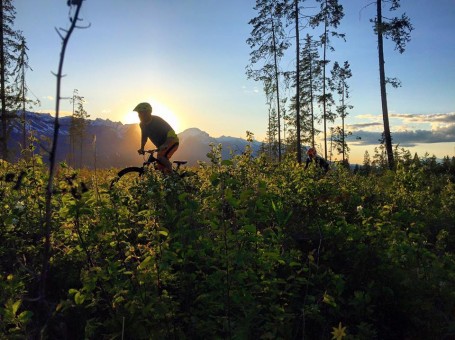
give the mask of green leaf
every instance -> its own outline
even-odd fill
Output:
[[[164,236],[168,236],[169,232],[167,229],[162,227],[162,228],[159,229],[159,234]]]
[[[256,227],[257,226],[253,225],[249,224],[251,225],[247,225],[243,227],[243,230],[250,233],[255,233],[256,231]]]
[[[75,300],[76,305],[80,305],[84,303],[85,299],[85,296],[78,291],[75,295],[74,298],[74,302]]]
[[[152,256],[148,256],[139,264],[138,269],[144,269],[148,264],[148,263],[152,261],[153,257]]]
[[[18,317],[20,322],[22,323],[26,323],[31,320],[31,319],[33,316],[33,312],[29,311],[22,311],[24,312],[20,313]]]
[[[323,302],[333,307],[336,307],[336,303],[334,298],[325,292],[323,296]]]
[[[15,302],[12,306],[12,311],[13,315],[16,315],[18,310],[19,309],[21,304],[21,300],[19,300]]]

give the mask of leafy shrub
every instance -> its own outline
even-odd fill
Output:
[[[40,158],[0,166],[0,276],[0,331],[3,337],[27,337],[64,338],[70,335],[79,338],[241,338],[284,339],[300,337],[329,338],[336,330],[352,339],[447,338],[454,335],[455,279],[454,241],[455,205],[455,187],[448,174],[428,174],[426,169],[412,164],[378,174],[358,175],[342,167],[326,174],[311,166],[306,170],[289,158],[278,164],[261,157],[253,158],[248,147],[243,155],[222,161],[220,147],[214,145],[209,155],[211,162],[194,169],[195,175],[182,178],[163,176],[152,171],[139,180],[108,190],[114,171],[77,171],[62,165],[56,180],[52,220],[52,250],[46,302],[34,300],[39,285],[43,247],[44,194],[47,172]],[[18,176],[24,171],[18,187]]]

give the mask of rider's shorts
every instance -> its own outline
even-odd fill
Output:
[[[170,131],[166,140],[165,143],[160,146],[157,155],[158,159],[160,157],[165,157],[169,159],[175,152],[178,148],[179,144],[179,140],[177,136],[174,131]]]

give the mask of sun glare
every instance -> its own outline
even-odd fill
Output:
[[[123,121],[125,124],[138,124],[139,122],[139,120],[137,112],[133,111],[131,111],[125,114]]]
[[[180,132],[179,128],[180,128],[179,120],[177,117],[169,108],[153,99],[146,100],[151,104],[153,109],[152,114],[160,117],[167,121],[176,132]],[[138,124],[139,120],[137,112],[133,111],[126,113],[123,120],[124,124]]]

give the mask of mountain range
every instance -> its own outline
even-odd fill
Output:
[[[86,125],[81,142],[80,138],[71,144],[70,132],[71,116],[59,117],[59,133],[56,157],[58,162],[64,161],[75,167],[99,168],[122,167],[142,164],[144,158],[136,153],[140,146],[140,129],[138,124],[125,124],[105,119],[86,120]],[[188,160],[188,166],[194,166],[200,161],[205,162],[209,161],[207,157],[211,143],[222,145],[222,155],[223,159],[229,158],[231,153],[238,154],[242,153],[248,143],[245,139],[235,137],[223,136],[216,138],[197,128],[189,128],[178,134],[180,142],[179,148],[173,156],[171,160]],[[36,152],[44,155],[43,160],[47,162],[48,152],[53,137],[55,118],[49,114],[30,112],[25,113],[25,127],[28,135],[34,136],[33,144]],[[23,124],[19,119],[14,121],[13,128],[9,138],[9,148],[15,156],[15,158],[19,158],[23,142]],[[262,143],[254,140],[251,144],[254,156],[258,153]],[[154,149],[153,144],[149,140],[145,149]]]

